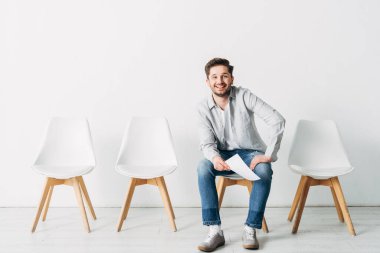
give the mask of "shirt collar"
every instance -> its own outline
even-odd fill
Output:
[[[210,110],[214,107],[216,106],[216,105],[213,98],[212,93],[208,98],[208,106]],[[232,86],[231,89],[229,97],[230,100],[234,98],[236,98],[236,91],[234,86]]]

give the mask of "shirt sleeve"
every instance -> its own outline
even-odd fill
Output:
[[[212,159],[216,156],[220,156],[219,152],[217,148],[217,140],[212,129],[213,129],[211,123],[207,118],[204,112],[203,113],[201,109],[198,109],[198,125],[200,140],[200,148],[204,155],[206,159],[210,160],[212,163]]]
[[[271,157],[271,158],[274,163],[277,159],[277,153],[280,147],[281,142],[285,126],[285,120],[283,116],[269,105],[249,91],[247,90],[244,95],[244,100],[246,105],[248,109],[254,112],[257,116],[263,120],[268,127],[269,136],[269,140],[267,144],[267,148],[265,152],[265,156]]]

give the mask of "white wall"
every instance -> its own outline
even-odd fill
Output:
[[[340,179],[348,202],[352,205],[379,205],[380,149],[380,102],[377,98],[379,93],[380,41],[380,1],[302,1],[155,1],[96,1],[92,0],[52,1],[8,1],[0,2],[0,171],[0,206],[37,206],[45,179],[30,169],[41,142],[48,119],[52,116],[87,116],[92,129],[98,164],[95,170],[84,178],[95,206],[120,206],[127,188],[128,178],[116,174],[114,167],[123,132],[129,118],[134,115],[162,115],[169,118],[180,165],[176,172],[166,178],[173,206],[200,206],[196,175],[196,165],[202,156],[198,148],[198,138],[195,120],[195,106],[202,97],[208,94],[203,67],[210,58],[217,56],[228,58],[235,67],[235,83],[248,88],[281,112],[288,120],[279,159],[274,165],[274,179],[268,206],[290,206],[299,178],[287,168],[287,158],[296,123],[300,119],[334,119],[339,126],[350,158],[356,170]],[[133,206],[162,206],[158,191],[147,186],[136,191]],[[76,206],[74,195],[69,187],[57,187],[52,202],[53,206]],[[246,206],[248,197],[245,189],[234,188],[226,192],[225,205]],[[324,205],[333,203],[329,190],[315,187],[310,193],[307,204]]]

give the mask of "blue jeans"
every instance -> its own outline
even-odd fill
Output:
[[[232,171],[221,171],[215,170],[213,164],[208,159],[203,159],[198,166],[198,183],[202,207],[202,215],[203,225],[220,225],[221,223],[218,206],[218,198],[216,189],[215,178],[217,176],[230,175],[235,173]],[[262,179],[254,182],[253,188],[250,195],[248,215],[245,224],[254,228],[261,229],[266,204],[270,191],[272,176],[273,172],[270,163],[260,163],[254,168],[254,173]],[[263,153],[258,151],[252,150],[239,149],[230,151],[224,150],[219,150],[221,157],[226,160],[236,154],[239,154],[243,161],[249,166],[255,155],[263,155]]]

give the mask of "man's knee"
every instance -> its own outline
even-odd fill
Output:
[[[213,165],[209,160],[205,159],[204,159],[199,162],[197,170],[198,176],[203,177],[209,175],[213,167]]]
[[[261,163],[257,164],[254,170],[255,174],[259,176],[262,180],[269,181],[271,181],[273,172],[270,163]]]

